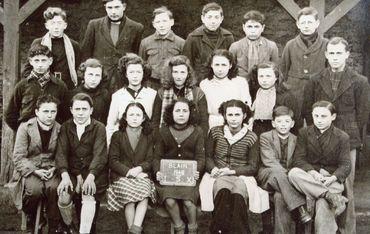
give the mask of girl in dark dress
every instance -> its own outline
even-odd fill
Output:
[[[180,205],[183,206],[187,217],[189,233],[197,233],[196,206],[199,196],[199,178],[203,171],[205,162],[204,139],[203,133],[201,128],[194,125],[195,121],[195,108],[193,103],[184,98],[180,98],[176,101],[167,107],[165,112],[164,119],[166,126],[160,128],[157,138],[155,149],[153,164],[153,170],[159,183],[163,178],[163,175],[160,171],[160,163],[161,159],[192,160],[197,161],[197,170],[193,179],[197,181],[195,187],[183,186],[167,186],[157,183],[156,187],[159,197],[159,202],[164,205],[170,216],[175,228],[175,233],[179,234],[185,232],[185,224],[180,215]]]
[[[153,151],[153,139],[149,125],[149,119],[145,112],[144,107],[139,103],[132,102],[127,106],[120,123],[120,130],[113,133],[111,144],[109,150],[109,166],[111,170],[111,178],[113,182],[109,187],[107,191],[108,202],[108,209],[112,211],[119,211],[121,208],[125,210],[126,221],[128,228],[128,233],[141,233],[142,229],[142,225],[148,205],[149,197],[154,202],[155,189],[154,184],[150,179],[151,164]]]

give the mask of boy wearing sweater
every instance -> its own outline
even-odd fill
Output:
[[[273,61],[277,65],[279,61],[278,48],[275,42],[267,39],[261,35],[263,32],[265,27],[264,20],[265,22],[265,17],[261,12],[254,10],[246,12],[243,18],[243,30],[247,36],[231,44],[229,51],[236,56],[237,60],[238,70],[238,75],[247,78],[249,73],[255,64],[256,65],[265,62]]]

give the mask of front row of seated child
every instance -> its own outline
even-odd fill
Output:
[[[256,233],[262,229],[252,221],[259,198],[255,196],[255,191],[262,192],[250,179],[257,178],[260,186],[266,190],[280,193],[293,217],[297,212],[301,223],[309,223],[312,218],[306,210],[306,197],[316,201],[315,229],[316,233],[335,233],[337,229],[335,217],[344,211],[347,199],[342,195],[344,181],[350,172],[349,143],[348,135],[331,124],[336,116],[335,107],[330,102],[322,101],[314,103],[312,114],[314,125],[302,128],[297,139],[290,131],[294,124],[292,110],[282,105],[274,109],[272,123],[274,130],[261,134],[260,140],[251,130],[247,120],[251,117],[249,107],[241,101],[231,100],[223,103],[219,110],[225,120],[224,125],[212,128],[205,143],[201,128],[195,125],[197,112],[192,101],[180,98],[167,107],[164,116],[165,125],[158,131],[151,132],[148,118],[142,105],[134,102],[127,106],[120,123],[120,129],[114,133],[108,154],[105,129],[103,124],[91,118],[93,102],[87,94],[79,93],[72,98],[71,107],[72,118],[61,126],[55,121],[58,101],[50,95],[43,95],[37,100],[36,117],[20,125],[17,135],[14,154],[15,173],[18,184],[18,204],[31,218],[34,214],[35,206],[40,199],[47,198],[46,209],[49,226],[49,233],[75,233],[76,229],[72,221],[72,202],[77,212],[80,233],[95,233],[100,201],[108,185],[108,164],[111,170],[111,183],[107,191],[108,209],[112,211],[124,210],[129,233],[142,233],[142,226],[149,201],[164,205],[174,225],[175,233],[197,233],[198,227],[196,216],[197,205],[202,193],[199,187],[203,173],[213,180],[210,194],[214,204],[213,217],[210,227],[210,233]],[[194,176],[196,187],[167,186],[158,184],[164,178],[159,168],[160,159],[197,160],[197,171]],[[183,221],[182,210],[186,212],[186,220]],[[259,157],[261,157],[262,165],[258,170]],[[150,176],[152,170],[156,176]]]

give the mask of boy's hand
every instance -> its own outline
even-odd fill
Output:
[[[137,175],[143,171],[141,166],[137,166],[137,167],[132,168],[127,172],[126,177],[135,177],[133,178],[137,177]]]
[[[67,194],[69,187],[73,192],[73,185],[71,181],[68,173],[66,172],[65,172],[61,174],[62,179],[59,185],[58,186],[57,190],[58,196]]]
[[[94,180],[95,180],[95,176],[93,174],[89,174],[85,180],[83,184],[82,189],[83,194],[88,195],[94,195],[96,192],[96,186]]]
[[[32,172],[34,173],[34,174],[40,178],[40,179],[45,181],[49,179],[49,171],[45,169],[38,169]]]
[[[328,187],[329,186],[333,183],[337,181],[337,177],[334,175],[328,177],[324,177],[323,182],[324,185]]]
[[[142,172],[138,174],[137,177],[138,178],[148,178],[148,174],[143,172]]]
[[[51,179],[53,176],[56,169],[57,168],[53,167],[49,169],[48,172],[48,179]]]
[[[315,170],[311,170],[307,172],[315,179],[315,180],[319,182],[323,182],[324,178],[324,176]]]

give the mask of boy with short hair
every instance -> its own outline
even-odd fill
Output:
[[[5,114],[5,120],[9,127],[16,131],[20,123],[28,121],[31,118],[35,116],[36,101],[38,97],[44,94],[50,94],[62,102],[58,109],[57,121],[61,123],[66,119],[64,111],[65,105],[63,102],[67,96],[67,89],[65,83],[54,76],[50,71],[50,67],[53,62],[51,51],[46,46],[40,45],[36,45],[30,48],[28,56],[28,60],[32,68],[28,76],[17,83],[13,94],[9,101],[8,107]]]
[[[312,104],[317,101],[322,100],[331,101],[336,106],[338,111],[336,120],[334,122],[335,126],[344,131],[350,136],[350,155],[352,163],[352,172],[349,176],[346,183],[346,195],[349,200],[345,216],[345,221],[339,224],[345,227],[347,233],[353,233],[356,229],[356,220],[354,206],[353,187],[355,172],[356,151],[362,144],[362,130],[367,123],[370,109],[370,87],[367,78],[359,74],[347,66],[347,60],[350,54],[348,41],[340,37],[334,37],[329,40],[326,49],[325,56],[328,62],[329,66],[310,80],[307,84],[304,91],[304,100],[302,109],[302,113],[308,124],[312,124],[313,120],[311,113],[312,111]]]
[[[291,167],[292,167],[288,174],[289,180],[295,188],[308,198],[315,201],[315,233],[321,234],[336,233],[338,227],[335,218],[345,210],[348,199],[342,195],[344,188],[344,183],[351,171],[350,148],[350,140],[348,134],[336,127],[333,123],[337,116],[336,108],[331,102],[325,101],[317,101],[312,107],[313,125],[300,129]]]
[[[129,18],[124,14],[127,6],[127,0],[100,0],[103,2],[106,12],[106,16],[100,18],[89,20],[83,41],[81,44],[81,48],[83,55],[83,61],[89,58],[96,58],[102,63],[107,79],[108,87],[111,93],[123,87],[123,82],[118,71],[118,60],[127,53],[138,53],[144,27],[143,25]]]
[[[246,35],[245,37],[231,44],[229,51],[235,55],[237,59],[238,71],[238,75],[247,78],[249,73],[255,64],[256,65],[265,62],[271,61],[278,65],[279,61],[278,48],[276,43],[260,35],[263,33],[265,27],[264,20],[265,22],[265,17],[261,12],[254,10],[251,11],[249,11],[244,15],[243,20],[242,28]]]
[[[162,74],[161,73],[163,68],[167,60],[172,57],[181,54],[184,46],[185,40],[175,34],[171,29],[174,24],[174,19],[172,13],[167,7],[164,6],[154,9],[153,13],[153,17],[152,26],[156,29],[155,33],[143,39],[141,42],[139,50],[139,56],[150,65],[152,71],[151,76],[149,80],[149,86],[157,90],[161,87],[161,82],[160,84]]]
[[[298,16],[296,24],[300,32],[295,38],[288,41],[282,53],[281,66],[281,70],[286,84],[297,100],[299,108],[299,114],[302,107],[303,97],[302,93],[307,82],[315,75],[325,68],[326,65],[325,60],[325,51],[328,40],[318,33],[318,28],[320,24],[318,16],[318,11],[312,7],[305,7],[298,12]]]
[[[272,124],[274,128],[273,130],[260,134],[260,153],[262,164],[262,166],[259,170],[257,179],[261,184],[263,189],[281,194],[282,199],[275,199],[275,233],[295,233],[295,228],[291,213],[298,212],[300,220],[303,224],[311,221],[311,217],[305,209],[306,199],[289,183],[287,172],[292,163],[292,158],[296,143],[296,136],[289,132],[294,125],[294,114],[292,110],[285,106],[279,106],[274,109]]]
[[[79,66],[81,53],[80,51],[79,44],[75,41],[67,36],[64,32],[67,27],[67,16],[65,11],[58,7],[49,7],[44,11],[43,16],[45,20],[45,27],[48,31],[43,37],[35,39],[30,46],[33,47],[38,44],[42,45],[47,46],[52,53],[53,58],[53,62],[50,68],[51,72],[59,79],[63,80],[69,90],[73,89],[78,85],[79,81],[77,76],[76,69]],[[27,74],[31,69],[32,71],[32,66],[28,63],[25,68],[24,74]]]
[[[59,133],[60,125],[55,120],[57,113],[57,106],[60,102],[55,98],[49,94],[40,96],[37,100],[36,104],[35,113],[36,117],[30,119],[26,122],[21,123],[17,131],[13,155],[13,159],[15,167],[12,181],[16,181],[14,195],[14,202],[17,208],[23,210],[27,215],[30,222],[28,227],[33,231],[36,214],[37,205],[40,200],[47,200],[45,204],[48,220],[49,233],[54,233],[61,230],[59,225],[62,220],[57,205],[57,188],[60,180],[55,171],[55,153],[57,138]]]
[[[61,126],[55,158],[56,162],[56,166],[61,176],[61,181],[58,187],[58,197],[59,195],[58,205],[65,224],[72,225],[72,200],[74,201],[78,216],[80,219],[80,233],[96,233],[96,219],[98,216],[100,201],[108,184],[107,153],[107,145],[105,128],[103,124],[91,118],[93,102],[90,96],[84,93],[78,93],[72,98],[70,110],[72,114],[73,118],[67,121]]]
[[[191,63],[197,77],[197,84],[199,84],[203,79],[207,78],[208,73],[207,62],[209,57],[214,50],[219,49],[224,49],[228,50],[230,46],[234,41],[234,38],[231,32],[221,27],[221,24],[224,18],[223,11],[222,7],[218,4],[214,2],[206,4],[203,8],[201,18],[203,25],[199,27],[189,34],[185,42],[183,53],[185,55],[190,59]]]

